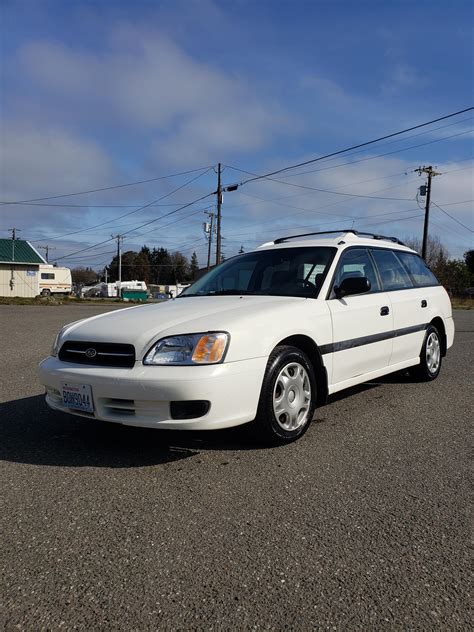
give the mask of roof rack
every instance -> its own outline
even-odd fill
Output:
[[[368,236],[374,239],[379,240],[388,240],[396,243],[400,245],[406,245],[396,237],[392,236],[388,236],[366,232],[361,232],[354,229],[341,229],[339,230],[323,231],[301,234],[278,238],[279,239],[274,240],[273,244],[279,244],[289,240],[308,236],[319,235],[332,234],[351,233],[359,237],[364,236]]]

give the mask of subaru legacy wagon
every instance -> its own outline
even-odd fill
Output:
[[[454,327],[449,296],[420,256],[395,238],[348,230],[308,234],[277,239],[222,263],[170,301],[118,310],[66,325],[57,336],[50,356],[40,364],[40,378],[46,389],[46,402],[51,408],[99,420],[137,426],[171,429],[218,429],[252,422],[256,433],[269,442],[282,443],[298,439],[307,429],[318,406],[324,404],[328,395],[396,371],[408,370],[416,380],[432,381],[438,376],[446,351],[453,343]]]

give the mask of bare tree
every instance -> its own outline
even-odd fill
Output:
[[[444,266],[449,257],[449,253],[446,247],[442,243],[438,236],[428,236],[426,262],[435,274]],[[422,250],[422,240],[416,237],[408,237],[404,239],[404,243],[411,248],[421,254]]]

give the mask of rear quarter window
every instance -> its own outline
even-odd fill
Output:
[[[376,249],[371,250],[374,259],[382,281],[383,289],[387,291],[405,289],[414,287],[410,277],[400,260],[394,252],[390,250]]]
[[[434,274],[421,257],[413,253],[397,252],[398,256],[409,273],[417,287],[439,285],[439,282]]]

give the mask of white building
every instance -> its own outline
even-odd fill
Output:
[[[36,297],[39,293],[39,266],[46,264],[45,260],[29,242],[25,240],[15,239],[0,239],[0,296],[5,297]]]

